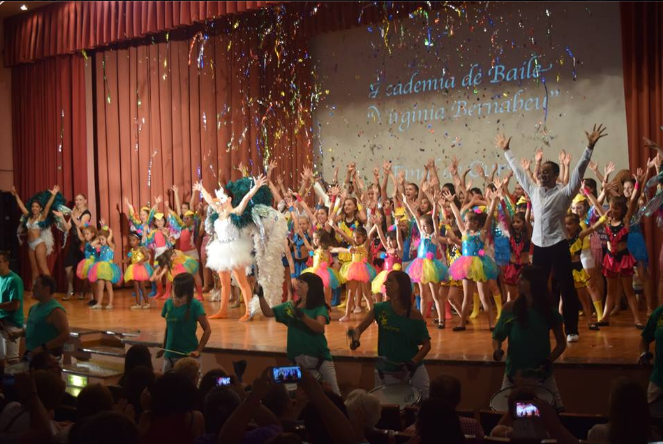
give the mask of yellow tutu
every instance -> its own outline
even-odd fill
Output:
[[[396,263],[392,269],[384,270],[379,273],[371,283],[372,294],[379,294],[383,293],[383,287],[386,280],[390,272],[396,270],[402,270],[402,267],[400,263]]]
[[[581,266],[583,265],[579,262],[572,264],[573,268],[572,275],[573,273],[574,285],[576,289],[587,288],[587,283],[590,277],[586,270]]]

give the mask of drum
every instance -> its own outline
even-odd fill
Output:
[[[6,366],[4,372],[6,374],[13,375],[21,373],[25,373],[28,372],[29,368],[29,363],[26,361],[22,361],[17,363]]]
[[[541,385],[527,385],[519,387],[514,386],[503,389],[497,392],[491,397],[490,406],[493,411],[502,412],[508,412],[509,410],[508,399],[513,390],[520,388],[526,389],[534,393],[537,399],[548,403],[554,406],[555,401],[555,397],[553,393],[545,387]]]
[[[418,404],[421,400],[422,395],[420,390],[408,384],[401,383],[397,384],[394,384],[379,386],[368,392],[379,399],[381,404],[395,404],[399,405],[401,410],[408,406],[413,406]]]

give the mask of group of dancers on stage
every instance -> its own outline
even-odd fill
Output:
[[[301,186],[296,192],[284,186],[282,174],[273,177],[278,163],[270,161],[265,176],[252,177],[241,167],[244,178],[217,188],[213,196],[199,183],[193,184],[190,203],[180,203],[178,187],[173,186],[174,208],[159,195],[150,206],[135,207],[125,198],[130,230],[125,241],[130,247],[124,272],[114,255],[117,238],[103,219],[94,225],[84,194],[75,195],[73,209],[67,208],[58,187],[39,193],[24,203],[13,189],[22,214],[18,236],[27,238],[33,276],[50,273],[45,259],[53,250],[52,224],[66,233],[67,253],[64,262],[69,285],[65,301],[74,295],[74,276],[89,283],[91,309],[113,308],[113,284],[132,282],[136,300],[131,309],[148,309],[150,293],[158,299],[168,298],[174,276],[187,271],[195,277],[198,299],[213,288],[211,301],[221,301],[220,311],[209,318],[227,318],[233,278],[243,297],[246,310],[240,321],[249,321],[260,303],[252,300],[256,284],[262,287],[271,306],[294,297],[290,280],[311,272],[323,279],[326,303],[345,310],[339,321],[349,321],[352,314],[383,300],[385,280],[391,270],[405,270],[415,287],[417,308],[441,330],[452,316],[451,306],[460,317],[453,331],[464,331],[469,320],[479,317],[481,305],[491,330],[501,311],[503,299],[514,300],[520,270],[531,261],[534,217],[531,202],[522,185],[524,179],[540,185],[549,169],[574,195],[563,219],[572,263],[573,279],[583,313],[591,330],[607,326],[625,294],[636,327],[643,328],[635,293],[642,289],[649,313],[662,301],[663,286],[659,286],[658,304],[654,298],[645,241],[641,227],[642,216],[659,216],[663,195],[659,190],[663,157],[659,154],[633,173],[622,170],[613,181],[614,163],[607,164],[601,174],[596,163],[588,162],[598,181],[570,169],[571,156],[562,150],[558,163],[543,160],[543,151],[537,150],[533,160],[521,159],[519,167],[498,176],[496,164],[488,175],[480,164],[468,181],[469,168],[461,172],[458,159],[452,156],[448,169],[453,181],[442,183],[435,160],[429,160],[419,183],[407,182],[403,171],[393,172],[391,161],[373,169],[371,182],[350,163],[344,181],[340,182],[338,167],[330,184],[306,168],[301,174]],[[519,183],[509,187],[515,170]],[[658,148],[652,141],[646,141],[649,147]]]

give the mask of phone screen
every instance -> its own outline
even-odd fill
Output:
[[[300,381],[302,376],[301,369],[299,366],[288,366],[284,367],[274,367],[272,377],[275,383],[296,383]]]
[[[537,417],[541,415],[537,407],[533,403],[516,402],[516,417],[518,418]]]
[[[231,378],[229,377],[219,377],[218,379],[217,377],[216,385],[219,386],[227,386],[231,384]]]

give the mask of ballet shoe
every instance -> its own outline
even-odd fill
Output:
[[[340,318],[339,317],[339,322],[347,322],[351,320],[349,316],[347,315],[344,316]]]
[[[238,319],[239,322],[247,322],[252,320],[251,314],[247,313]]]
[[[209,319],[226,319],[228,318],[228,314],[227,311],[220,311],[216,313],[210,316],[209,315]]]

